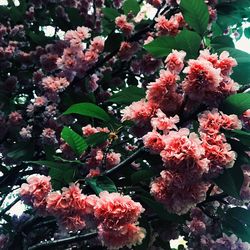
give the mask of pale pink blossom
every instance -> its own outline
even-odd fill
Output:
[[[112,153],[108,153],[106,157],[106,167],[109,169],[119,164],[120,162],[121,155],[120,153],[110,152]]]
[[[30,139],[32,136],[32,132],[33,126],[28,125],[27,127],[23,127],[20,131],[19,133],[22,138],[25,139]]]
[[[127,224],[114,230],[112,230],[106,229],[102,224],[98,226],[98,235],[103,245],[107,247],[110,250],[120,249],[124,247],[126,247],[130,248],[137,245],[140,245],[146,234],[146,230],[134,224]]]
[[[242,128],[242,124],[238,117],[235,115],[227,115],[221,112],[220,112],[216,109],[212,109],[211,111],[207,110],[202,113],[198,116],[198,119],[200,126],[199,130],[208,134],[211,135],[219,133],[219,132],[221,128],[229,130],[240,129]]]
[[[44,211],[46,206],[46,196],[48,195],[52,188],[50,181],[52,179],[48,176],[46,176],[38,174],[33,174],[28,177],[26,181],[27,181],[27,183],[23,183],[21,186],[19,193],[21,197],[25,202],[25,203],[29,204],[38,209],[42,211]]]
[[[116,16],[115,22],[116,26],[127,36],[131,35],[132,32],[134,28],[134,25],[133,24],[128,22],[127,19],[126,15],[122,15],[117,17]]]
[[[86,160],[86,162],[87,166],[91,168],[96,167],[101,165],[104,157],[104,154],[102,150],[97,148],[93,149],[92,149],[89,155],[91,156]]]
[[[138,123],[143,122],[149,120],[152,116],[154,112],[154,107],[148,102],[146,102],[143,98],[142,100],[135,102],[134,102],[129,106],[125,107],[121,112],[122,116],[122,122],[127,120],[131,120],[136,122]]]
[[[170,213],[183,214],[187,213],[190,209],[196,206],[196,204],[201,202],[206,199],[206,192],[208,188],[208,185],[202,182],[199,182],[187,185],[185,183],[185,174],[179,174],[165,170],[161,172],[161,176],[152,181],[151,186],[151,193],[155,198],[155,199],[163,204]]]
[[[186,173],[186,181],[191,181],[199,179],[203,174],[208,172],[209,168],[208,169],[209,160],[205,156],[205,151],[202,145],[202,141],[198,137],[198,135],[194,133],[190,133],[189,129],[183,128],[178,131],[170,131],[169,134],[164,137],[165,147],[160,154],[165,165],[176,171],[183,173]]]
[[[209,135],[204,133],[200,133],[202,142],[202,147],[204,148],[206,157],[209,161],[209,171],[208,176],[213,178],[217,176],[218,176],[218,174],[222,173],[225,168],[229,168],[233,166],[236,159],[236,154],[235,152],[231,150],[231,148],[230,144],[226,143],[226,139],[224,135],[225,134],[219,134]]]
[[[50,214],[55,216],[58,222],[61,229],[67,231],[75,231],[80,230],[86,227],[86,216],[93,213],[98,197],[94,195],[88,196],[82,194],[81,190],[78,185],[72,184],[67,188],[62,188],[62,191],[52,192],[48,194],[47,199],[47,210]]]
[[[82,126],[82,131],[84,136],[89,136],[98,132],[98,131],[95,127],[91,127],[93,126],[89,124],[87,125],[83,127]]]
[[[156,129],[163,131],[165,135],[166,134],[172,129],[177,130],[177,126],[175,125],[179,122],[179,118],[178,115],[176,115],[173,117],[167,117],[159,108],[156,113],[156,117],[153,117],[151,120],[151,124],[153,128],[153,129],[158,130]]]
[[[106,127],[103,128],[99,127],[94,127],[90,124],[87,125],[83,127],[82,126],[82,131],[84,136],[89,136],[91,135],[99,132],[110,133],[110,130]]]
[[[175,36],[179,33],[179,29],[183,27],[185,23],[184,20],[184,19],[181,13],[180,13],[173,15],[169,20],[164,16],[160,16],[155,19],[156,21],[155,27],[158,32],[157,34],[160,36],[162,35],[166,35]]]
[[[229,52],[225,51],[223,51],[220,55],[219,60],[216,66],[221,69],[221,73],[226,76],[231,74],[232,72],[232,68],[237,66],[237,61],[233,58],[229,56]]]
[[[22,117],[21,113],[18,112],[18,111],[14,111],[10,113],[8,117],[9,118],[9,122],[14,125],[18,125],[19,124],[23,121],[23,117]]]
[[[174,73],[179,74],[182,70],[184,66],[184,59],[186,55],[186,53],[187,52],[183,51],[172,50],[172,54],[171,52],[167,57],[165,61],[166,67],[169,70]]]
[[[187,74],[187,76],[182,85],[184,92],[188,95],[191,100],[198,101],[208,102],[214,99],[214,93],[218,92],[217,88],[218,89],[223,78],[221,76],[221,70],[214,68],[212,63],[204,59],[194,60],[193,59],[188,61],[188,66],[182,71]]]
[[[114,230],[126,224],[136,222],[141,214],[144,210],[140,203],[132,200],[130,196],[126,195],[124,196],[118,193],[109,193],[106,191],[104,191],[99,194],[100,198],[97,203],[94,209],[94,214],[98,221],[102,224],[104,228]]]
[[[176,88],[176,81],[180,78],[175,74],[174,74],[169,71],[160,70],[160,77],[154,82],[149,83],[149,84],[147,87],[146,97],[148,101],[156,104],[156,105],[162,102],[166,96],[167,94],[172,95],[172,92],[174,92]]]
[[[90,46],[90,50],[96,51],[97,53],[101,53],[103,51],[104,47],[104,38],[99,36],[96,37],[95,36],[91,42]]]
[[[38,97],[36,97],[34,101],[34,105],[35,107],[39,107],[46,106],[46,105],[48,101],[46,97],[42,96]]]
[[[146,148],[150,149],[152,152],[156,153],[160,153],[165,147],[165,143],[162,135],[155,131],[151,131],[153,132],[148,132],[147,134],[143,136],[143,142]]]
[[[42,79],[42,85],[44,89],[53,92],[60,92],[64,90],[65,90],[65,88],[69,86],[69,81],[64,77],[55,77],[49,76]]]
[[[101,173],[101,172],[99,168],[95,168],[97,169],[90,169],[88,175],[87,174],[86,178],[92,178],[100,175]]]

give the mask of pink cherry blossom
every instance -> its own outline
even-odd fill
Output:
[[[121,155],[120,153],[110,152],[112,153],[108,153],[106,159],[106,167],[109,169],[119,164],[120,162]]]
[[[122,121],[130,120],[134,121],[138,123],[143,122],[150,119],[154,112],[154,107],[148,102],[146,102],[143,98],[142,100],[135,102],[134,102],[129,106],[126,107],[121,111],[122,115]]]
[[[151,186],[151,193],[155,198],[155,199],[163,204],[169,212],[179,214],[185,214],[198,203],[203,202],[206,198],[206,193],[208,185],[202,182],[198,182],[193,184],[185,185],[185,174],[179,174],[165,170],[161,172],[161,176],[152,181]]]
[[[42,85],[44,89],[53,92],[60,92],[64,90],[65,90],[65,88],[69,86],[69,84],[68,80],[64,77],[55,77],[49,76],[42,79]]]
[[[126,247],[130,248],[133,246],[140,245],[146,234],[146,230],[134,224],[127,224],[116,229],[117,230],[112,230],[106,229],[101,223],[98,228],[98,233],[99,237],[103,244],[105,246],[109,249],[112,250],[116,249],[120,249],[126,246]]]
[[[133,223],[137,221],[140,215],[144,210],[140,203],[132,200],[130,196],[126,195],[124,196],[118,193],[109,193],[106,191],[100,192],[100,198],[97,203],[94,209],[94,214],[97,219],[103,226],[105,228],[113,230],[128,223]]]
[[[115,22],[116,26],[127,36],[131,35],[132,32],[134,28],[134,25],[133,24],[128,22],[127,19],[128,18],[124,15],[123,15],[116,17]]]
[[[179,119],[178,115],[176,115],[173,117],[167,117],[159,108],[156,113],[156,117],[153,117],[151,120],[151,124],[154,130],[158,129],[164,132],[164,134],[166,134],[172,129],[178,130],[176,125],[179,121]]]
[[[186,55],[186,53],[187,52],[183,51],[172,50],[172,54],[171,52],[167,57],[165,61],[166,67],[168,70],[174,73],[179,74],[182,70],[184,66],[184,59]]]
[[[150,149],[151,151],[155,153],[159,153],[164,149],[166,144],[165,143],[163,139],[163,136],[157,132],[155,131],[151,131],[153,132],[148,132],[147,134],[143,136],[143,142],[146,148]]]
[[[25,202],[25,203],[29,204],[33,206],[41,211],[44,211],[46,206],[46,197],[51,190],[52,189],[50,181],[52,179],[48,176],[46,176],[38,174],[33,174],[28,177],[26,181],[27,181],[27,183],[23,183],[21,186],[19,193],[21,197]]]

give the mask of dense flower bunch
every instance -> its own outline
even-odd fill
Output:
[[[145,229],[138,226],[138,219],[144,211],[144,209],[139,202],[135,202],[128,196],[124,196],[118,193],[109,193],[106,191],[100,193],[99,198],[95,195],[84,195],[78,185],[72,184],[67,188],[62,188],[62,191],[51,191],[51,187],[50,178],[42,175],[32,175],[27,179],[27,183],[22,184],[20,191],[20,195],[26,204],[31,204],[34,208],[38,208],[42,214],[51,215],[56,217],[60,228],[64,231],[76,231],[84,229],[86,227],[90,228],[98,224],[98,231],[100,240],[110,249],[119,249],[125,246],[131,246],[140,244],[145,236]]]
[[[25,0],[18,3],[11,1],[0,7],[0,204],[0,249],[36,249],[40,248],[85,249],[162,249],[173,248],[171,240],[182,237],[189,250],[227,249],[249,249],[250,235],[249,211],[250,205],[250,174],[249,165],[250,111],[248,54],[235,48],[234,43],[243,32],[248,37],[249,30],[243,26],[249,13],[249,1],[205,0],[113,0],[61,0]],[[10,209],[16,205],[24,210],[21,216],[13,215]]]

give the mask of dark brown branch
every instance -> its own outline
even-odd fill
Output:
[[[219,201],[220,202],[225,203],[225,201],[223,199],[227,197],[228,197],[228,195],[224,193],[220,193],[222,194],[219,194],[207,197],[206,200],[198,204],[204,205],[202,204],[204,204],[215,201]]]
[[[67,238],[55,240],[43,242],[28,248],[28,250],[49,249],[53,248],[56,246],[66,245],[67,244],[74,243],[86,240],[93,238],[97,236],[97,233],[95,232],[91,232],[93,233],[90,233],[82,235],[78,235]]]
[[[136,159],[140,157],[145,153],[145,148],[143,147],[141,147],[130,156],[119,164],[111,169],[104,172],[103,175],[110,175],[115,173],[124,167],[130,164],[136,160]]]

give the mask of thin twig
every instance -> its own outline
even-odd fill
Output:
[[[20,201],[20,197],[17,198],[7,206],[3,209],[2,209],[0,213],[0,217],[1,217],[9,210],[19,201]]]
[[[81,241],[87,240],[93,238],[97,236],[97,232],[93,232],[91,233],[90,233],[82,235],[78,235],[62,239],[55,240],[43,242],[33,246],[29,247],[28,250],[46,249],[54,248],[56,246],[64,245],[72,243],[75,243]]]
[[[130,156],[123,161],[121,163],[114,167],[109,170],[106,171],[102,174],[104,175],[108,175],[116,173],[117,171],[126,166],[130,164],[135,160],[143,155],[144,152],[145,154],[145,148],[142,146]]]

